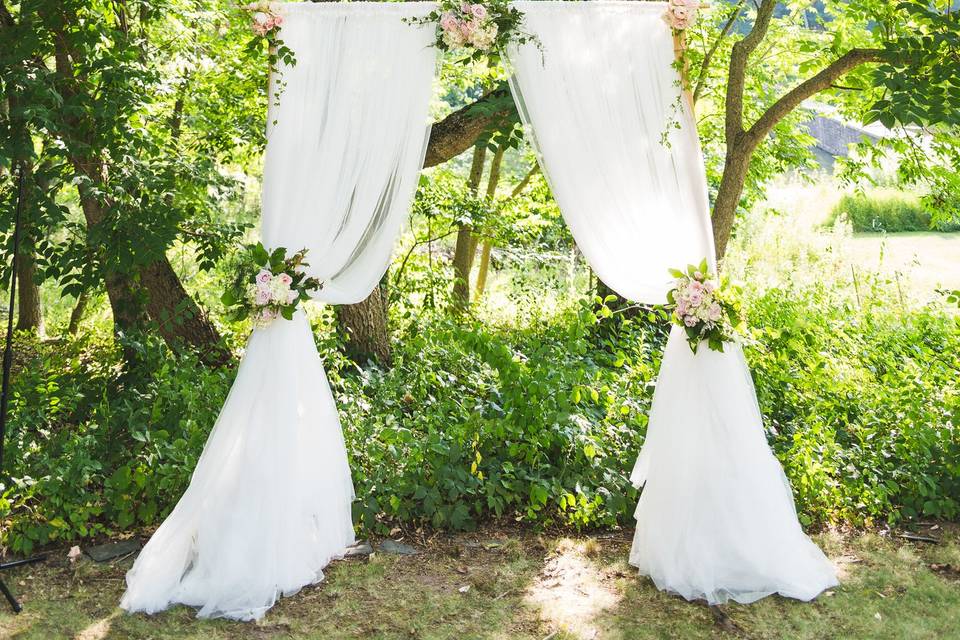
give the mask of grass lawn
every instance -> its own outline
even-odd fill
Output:
[[[871,282],[879,283],[884,295],[910,308],[944,299],[938,289],[960,289],[960,232],[874,233],[852,233],[848,230],[825,228],[824,224],[831,210],[846,192],[833,181],[825,178],[812,185],[787,179],[771,186],[766,201],[738,224],[724,268],[737,279],[751,284],[758,290],[794,283],[825,281],[848,284],[852,298],[856,287],[865,298]]]
[[[392,556],[377,552],[367,560],[344,560],[331,565],[324,582],[283,600],[258,623],[196,620],[191,609],[180,607],[153,617],[125,614],[116,607],[123,589],[123,576],[132,559],[97,565],[85,558],[72,566],[66,559],[66,549],[55,549],[46,563],[10,572],[5,576],[21,597],[26,608],[22,614],[0,613],[0,637],[44,640],[64,638],[211,639],[314,638],[538,640],[681,638],[804,638],[881,639],[960,638],[960,527],[943,525],[932,531],[941,544],[915,543],[873,532],[844,535],[829,532],[816,538],[839,567],[842,584],[809,604],[772,596],[752,605],[730,605],[717,610],[660,592],[628,566],[629,532],[597,537],[545,537],[529,533],[493,531],[410,541],[423,550],[416,556]]]
[[[912,286],[925,290],[940,288],[960,289],[960,232],[948,233],[936,233],[854,234],[849,241],[850,259],[864,269],[885,273],[891,276],[898,274],[908,274]]]

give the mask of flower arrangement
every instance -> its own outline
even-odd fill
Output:
[[[742,312],[739,297],[740,289],[725,281],[721,282],[715,275],[709,272],[707,263],[705,259],[698,265],[689,265],[686,271],[671,269],[670,274],[677,278],[674,288],[669,291],[667,308],[673,323],[684,327],[691,350],[695,353],[700,343],[705,341],[710,349],[722,352],[724,343],[732,341],[743,328]]]
[[[499,57],[499,51],[509,43],[523,44],[527,42],[538,42],[535,36],[522,31],[523,14],[506,0],[483,0],[473,3],[463,0],[441,0],[436,9],[424,17],[410,20],[414,24],[436,23],[437,28],[435,45],[442,51],[464,51],[469,53],[466,60],[473,60],[485,57],[493,64]]]
[[[255,327],[263,328],[281,316],[290,321],[299,303],[310,298],[310,293],[322,289],[322,283],[317,279],[306,275],[302,268],[310,265],[305,260],[307,249],[302,249],[288,257],[286,248],[281,247],[268,252],[260,242],[246,247],[234,281],[222,295],[221,300],[226,307],[231,320],[237,321],[252,318]]]
[[[249,13],[251,18],[251,26],[254,36],[248,44],[248,50],[262,52],[265,45],[271,71],[276,75],[276,89],[273,99],[275,104],[279,104],[279,99],[285,86],[283,79],[281,64],[293,67],[296,63],[294,52],[278,37],[284,21],[283,15],[274,10],[274,3],[267,0],[260,0],[243,7],[243,10]]]
[[[664,13],[663,18],[668,25],[675,31],[683,31],[691,27],[695,22],[699,9],[703,8],[707,6],[698,0],[669,0],[668,7]]]
[[[492,19],[484,5],[479,3],[473,4],[462,2],[460,6],[445,10],[440,18],[439,23],[441,38],[446,47],[451,50],[471,46],[483,51],[488,51],[495,43],[499,28],[496,22]]]
[[[252,28],[255,34],[261,37],[270,38],[275,38],[276,35],[283,23],[283,16],[274,11],[270,2],[265,0],[259,2],[251,3],[244,8],[251,13],[252,23]]]

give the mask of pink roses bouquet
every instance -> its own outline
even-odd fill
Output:
[[[277,30],[283,25],[283,17],[272,10],[271,2],[264,0],[261,1],[250,4],[243,8],[251,13],[253,31],[257,36],[265,37]]]
[[[663,16],[664,19],[671,28],[676,31],[682,31],[687,29],[693,25],[696,20],[697,14],[699,9],[705,6],[700,0],[669,0],[668,6]]]
[[[237,270],[238,276],[221,297],[231,319],[237,321],[252,318],[255,327],[263,328],[281,316],[290,321],[299,303],[310,298],[310,293],[322,289],[322,283],[315,278],[306,276],[302,268],[310,265],[305,262],[307,250],[303,249],[288,257],[286,249],[281,247],[269,253],[260,242],[247,247],[243,262]]]
[[[540,46],[536,37],[522,30],[523,13],[511,5],[509,0],[479,0],[472,2],[465,0],[440,0],[436,9],[421,18],[406,19],[414,25],[436,24],[435,46],[442,51],[464,51],[463,61],[486,59],[493,66],[499,59],[499,52],[510,42],[521,45],[527,42],[533,42]]]
[[[691,350],[695,353],[699,344],[705,340],[712,350],[723,351],[723,344],[734,339],[736,333],[741,330],[743,324],[741,306],[739,300],[739,288],[728,283],[719,281],[709,270],[705,259],[698,265],[689,265],[686,271],[670,270],[671,275],[677,278],[674,288],[668,292],[668,309],[673,323],[685,328]]]
[[[439,22],[443,43],[451,50],[471,46],[482,51],[489,51],[495,43],[498,32],[498,26],[491,18],[486,7],[479,3],[472,4],[464,1],[459,6],[448,9],[442,13]]]

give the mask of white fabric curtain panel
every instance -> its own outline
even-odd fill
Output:
[[[675,69],[671,31],[662,19],[666,3],[521,1],[513,4],[525,14],[525,29],[539,38],[542,51],[533,43],[507,50],[513,73],[510,87],[560,209],[587,261],[606,284],[625,297],[639,302],[662,303],[672,282],[667,269],[712,260],[714,252],[703,162],[693,116],[681,95],[679,75]]]
[[[296,54],[296,65],[274,79],[271,98],[280,82],[284,83],[278,108],[271,99],[262,201],[262,234],[265,247],[309,248],[310,272],[326,284],[315,298],[332,303],[356,303],[367,297],[388,267],[391,252],[414,195],[429,133],[429,107],[438,51],[432,45],[434,26],[415,27],[402,19],[427,15],[434,7],[433,3],[278,4],[286,18],[280,37]]]
[[[178,602],[199,608],[198,616],[259,619],[279,598],[322,579],[324,566],[354,541],[351,505],[354,494],[338,413],[305,313],[298,311],[292,321],[280,320],[252,333],[232,388],[183,497],[145,547],[129,573],[121,607],[129,611],[157,612]],[[407,25],[402,18],[426,15],[432,4],[276,4],[285,19],[280,38],[296,53],[297,66],[284,69],[280,107],[271,107],[264,175],[262,233],[266,247],[307,248],[312,273],[327,283],[319,298],[334,303],[358,302],[370,293],[386,269],[392,247],[415,190],[428,130],[428,110],[436,56],[432,27]]]

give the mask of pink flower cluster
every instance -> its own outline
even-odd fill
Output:
[[[259,1],[246,6],[245,9],[252,13],[252,30],[259,36],[264,36],[276,29],[279,29],[283,22],[283,17],[272,10],[271,3],[267,1]]]
[[[257,275],[255,284],[249,286],[247,294],[250,301],[258,310],[254,317],[254,321],[257,326],[264,326],[276,319],[279,315],[278,307],[286,306],[294,303],[299,296],[299,292],[291,287],[293,279],[289,274],[285,273],[274,274],[267,269],[261,269]]]
[[[444,12],[441,16],[439,23],[444,44],[451,50],[461,48],[469,45],[484,51],[490,50],[494,45],[498,31],[497,24],[488,18],[488,11],[484,5],[463,2],[459,7]]]
[[[685,277],[677,280],[674,297],[676,305],[674,312],[678,321],[682,322],[686,327],[694,327],[701,323],[705,325],[707,329],[711,329],[719,324],[723,317],[723,309],[715,294],[717,287],[716,281],[708,278],[708,274],[697,271],[693,278]]]
[[[699,0],[669,0],[668,7],[664,14],[663,18],[671,28],[677,31],[681,31],[690,28],[694,23],[699,9],[704,6]]]

